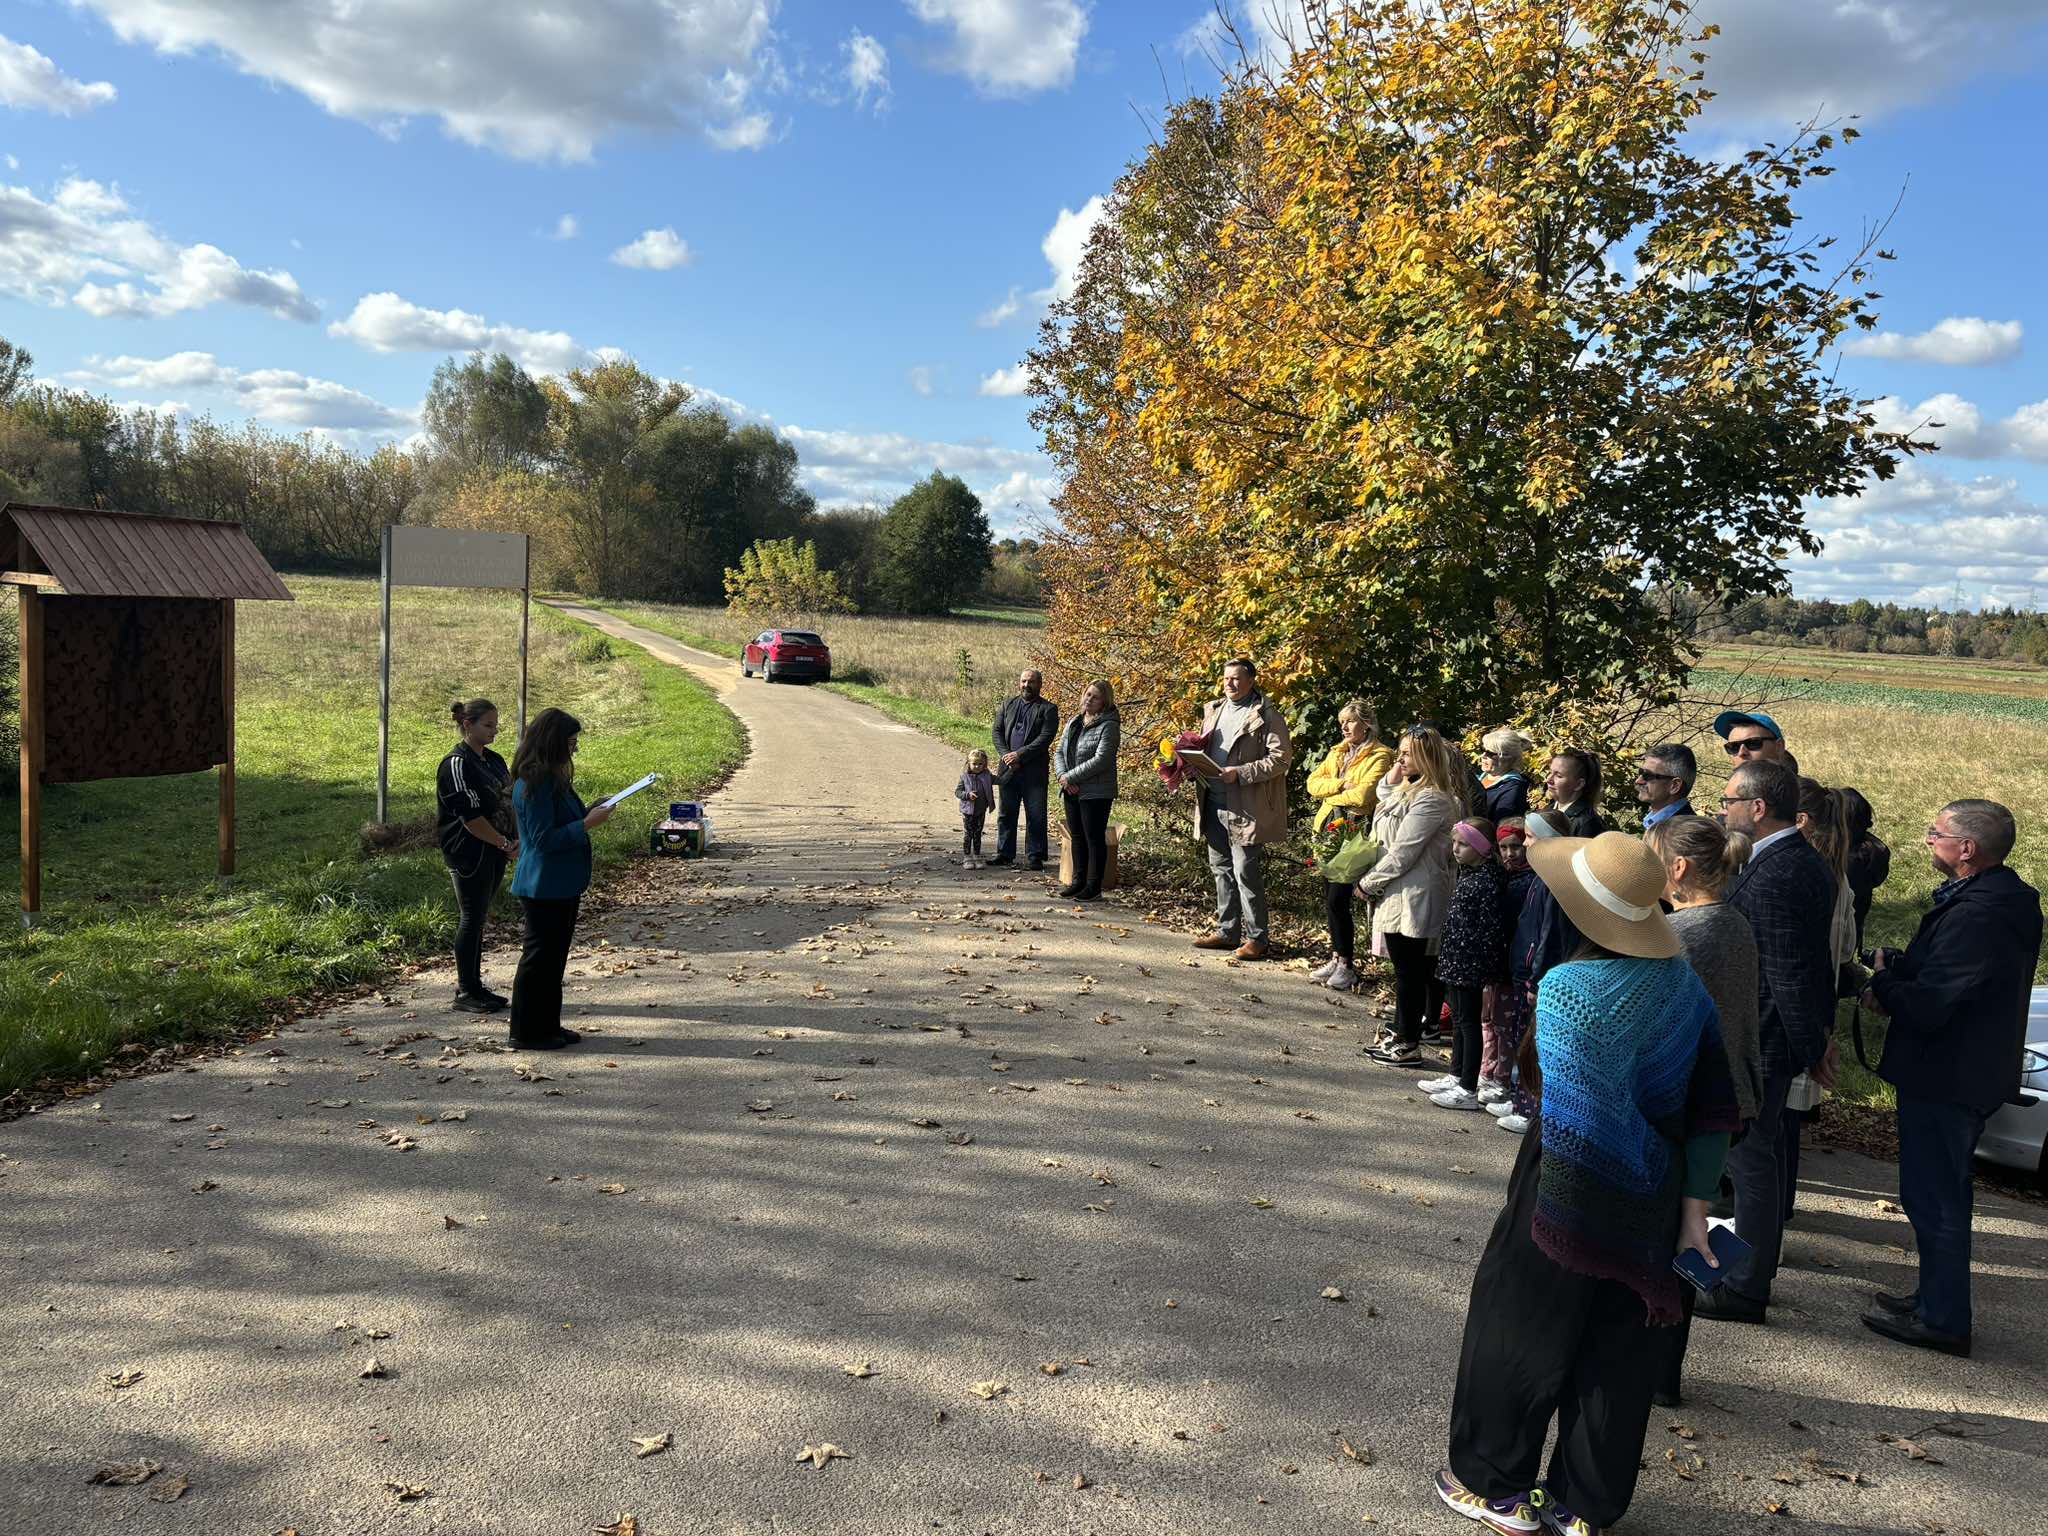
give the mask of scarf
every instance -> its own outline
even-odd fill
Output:
[[[1532,1238],[1546,1255],[1573,1273],[1625,1283],[1641,1298],[1652,1326],[1678,1323],[1682,1283],[1672,1269],[1683,1170],[1676,1154],[1690,1137],[1738,1128],[1739,1114],[1713,1002],[1683,956],[1668,959],[1604,958],[1566,963],[1547,972],[1540,985],[1536,1014],[1537,1046],[1543,1070],[1542,1154]]]

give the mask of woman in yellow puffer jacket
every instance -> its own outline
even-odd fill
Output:
[[[1344,812],[1369,824],[1376,806],[1378,787],[1394,760],[1393,750],[1380,740],[1375,712],[1362,700],[1352,699],[1338,713],[1343,736],[1307,780],[1307,791],[1319,803],[1313,825],[1318,832],[1334,817]],[[1354,949],[1353,885],[1348,882],[1326,882],[1326,907],[1332,952],[1330,960],[1310,973],[1310,979],[1339,991],[1348,991],[1358,985]]]

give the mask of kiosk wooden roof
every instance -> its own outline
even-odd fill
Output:
[[[239,524],[201,519],[64,507],[9,503],[0,522],[0,583],[35,587],[50,595],[279,600],[290,601],[292,596]]]

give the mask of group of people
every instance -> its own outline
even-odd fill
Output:
[[[1897,1090],[1901,1201],[1918,1243],[1919,1286],[1875,1297],[1863,1323],[1890,1340],[1952,1354],[1970,1353],[1971,1159],[1989,1113],[2018,1091],[2029,992],[2043,939],[2039,895],[2005,864],[2017,836],[2011,811],[1987,799],[1952,800],[1925,831],[1941,886],[1907,949],[1863,951],[1862,925],[1891,861],[1863,796],[1802,777],[1777,722],[1760,712],[1725,712],[1713,725],[1733,769],[1712,815],[1694,810],[1698,760],[1682,742],[1654,745],[1637,762],[1640,836],[1606,825],[1598,756],[1570,748],[1549,756],[1534,809],[1530,737],[1508,726],[1485,733],[1476,773],[1440,726],[1423,721],[1382,742],[1373,710],[1356,699],[1339,712],[1340,738],[1306,778],[1319,830],[1338,817],[1371,826],[1371,863],[1359,878],[1326,882],[1330,956],[1310,978],[1338,990],[1360,986],[1356,904],[1366,904],[1368,942],[1393,970],[1393,1011],[1364,1052],[1397,1072],[1439,1065],[1422,1055],[1449,1021],[1450,1068],[1416,1080],[1437,1107],[1486,1112],[1524,1138],[1469,1299],[1440,1498],[1492,1531],[1595,1534],[1627,1510],[1652,1404],[1677,1404],[1691,1321],[1766,1322],[1797,1181],[1799,1119],[1835,1080],[1837,1003],[1848,999],[1889,1020],[1878,1073]],[[492,749],[497,711],[482,698],[451,708],[460,741],[440,766],[440,838],[460,907],[457,1008],[489,1013],[509,1002],[483,986],[479,962],[484,914],[513,856],[525,934],[509,1007],[513,1044],[551,1050],[579,1039],[561,1024],[562,971],[590,866],[589,834],[611,813],[584,805],[571,784],[579,723],[556,708],[535,717],[509,768]],[[1021,811],[1025,861],[1045,867],[1050,782],[1058,780],[1073,858],[1064,897],[1100,896],[1121,739],[1111,685],[1093,681],[1063,730],[1037,671],[1027,671],[956,783],[966,864],[1015,864]],[[1255,962],[1271,955],[1263,858],[1288,835],[1289,725],[1239,657],[1202,715],[1194,820],[1215,884],[1215,924],[1195,945]],[[1728,1194],[1744,1251],[1724,1268],[1714,1253],[1708,1213]],[[1689,1253],[1715,1283],[1696,1289],[1673,1266]],[[1000,816],[995,856],[981,856],[989,812]]]

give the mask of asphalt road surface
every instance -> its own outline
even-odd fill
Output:
[[[639,873],[631,902],[587,921],[569,966],[576,1051],[512,1053],[500,1022],[447,1012],[451,971],[436,967],[236,1052],[0,1126],[0,1531],[333,1535],[414,1531],[580,1536],[633,1517],[642,1536],[947,1532],[1301,1536],[1470,1529],[1434,1502],[1467,1290],[1516,1146],[1484,1116],[1441,1112],[1357,1050],[1372,1007],[1307,985],[1300,966],[1233,964],[1119,904],[1061,905],[1042,876],[958,867],[954,751],[826,691],[741,681],[735,665],[589,613],[584,617],[706,677],[747,724],[752,756],[715,802],[715,857]],[[1953,1361],[1886,1344],[1856,1322],[1870,1290],[1911,1288],[1910,1237],[1887,1165],[1812,1150],[1771,1327],[1697,1326],[1685,1408],[1653,1416],[1630,1532],[1701,1533],[1787,1531],[2040,1532],[2048,1456],[2043,1210],[1987,1193],[1977,1212],[1977,1359]],[[94,1484],[95,1472],[152,1462],[146,1482]],[[498,943],[486,971],[505,990],[514,956]]]

